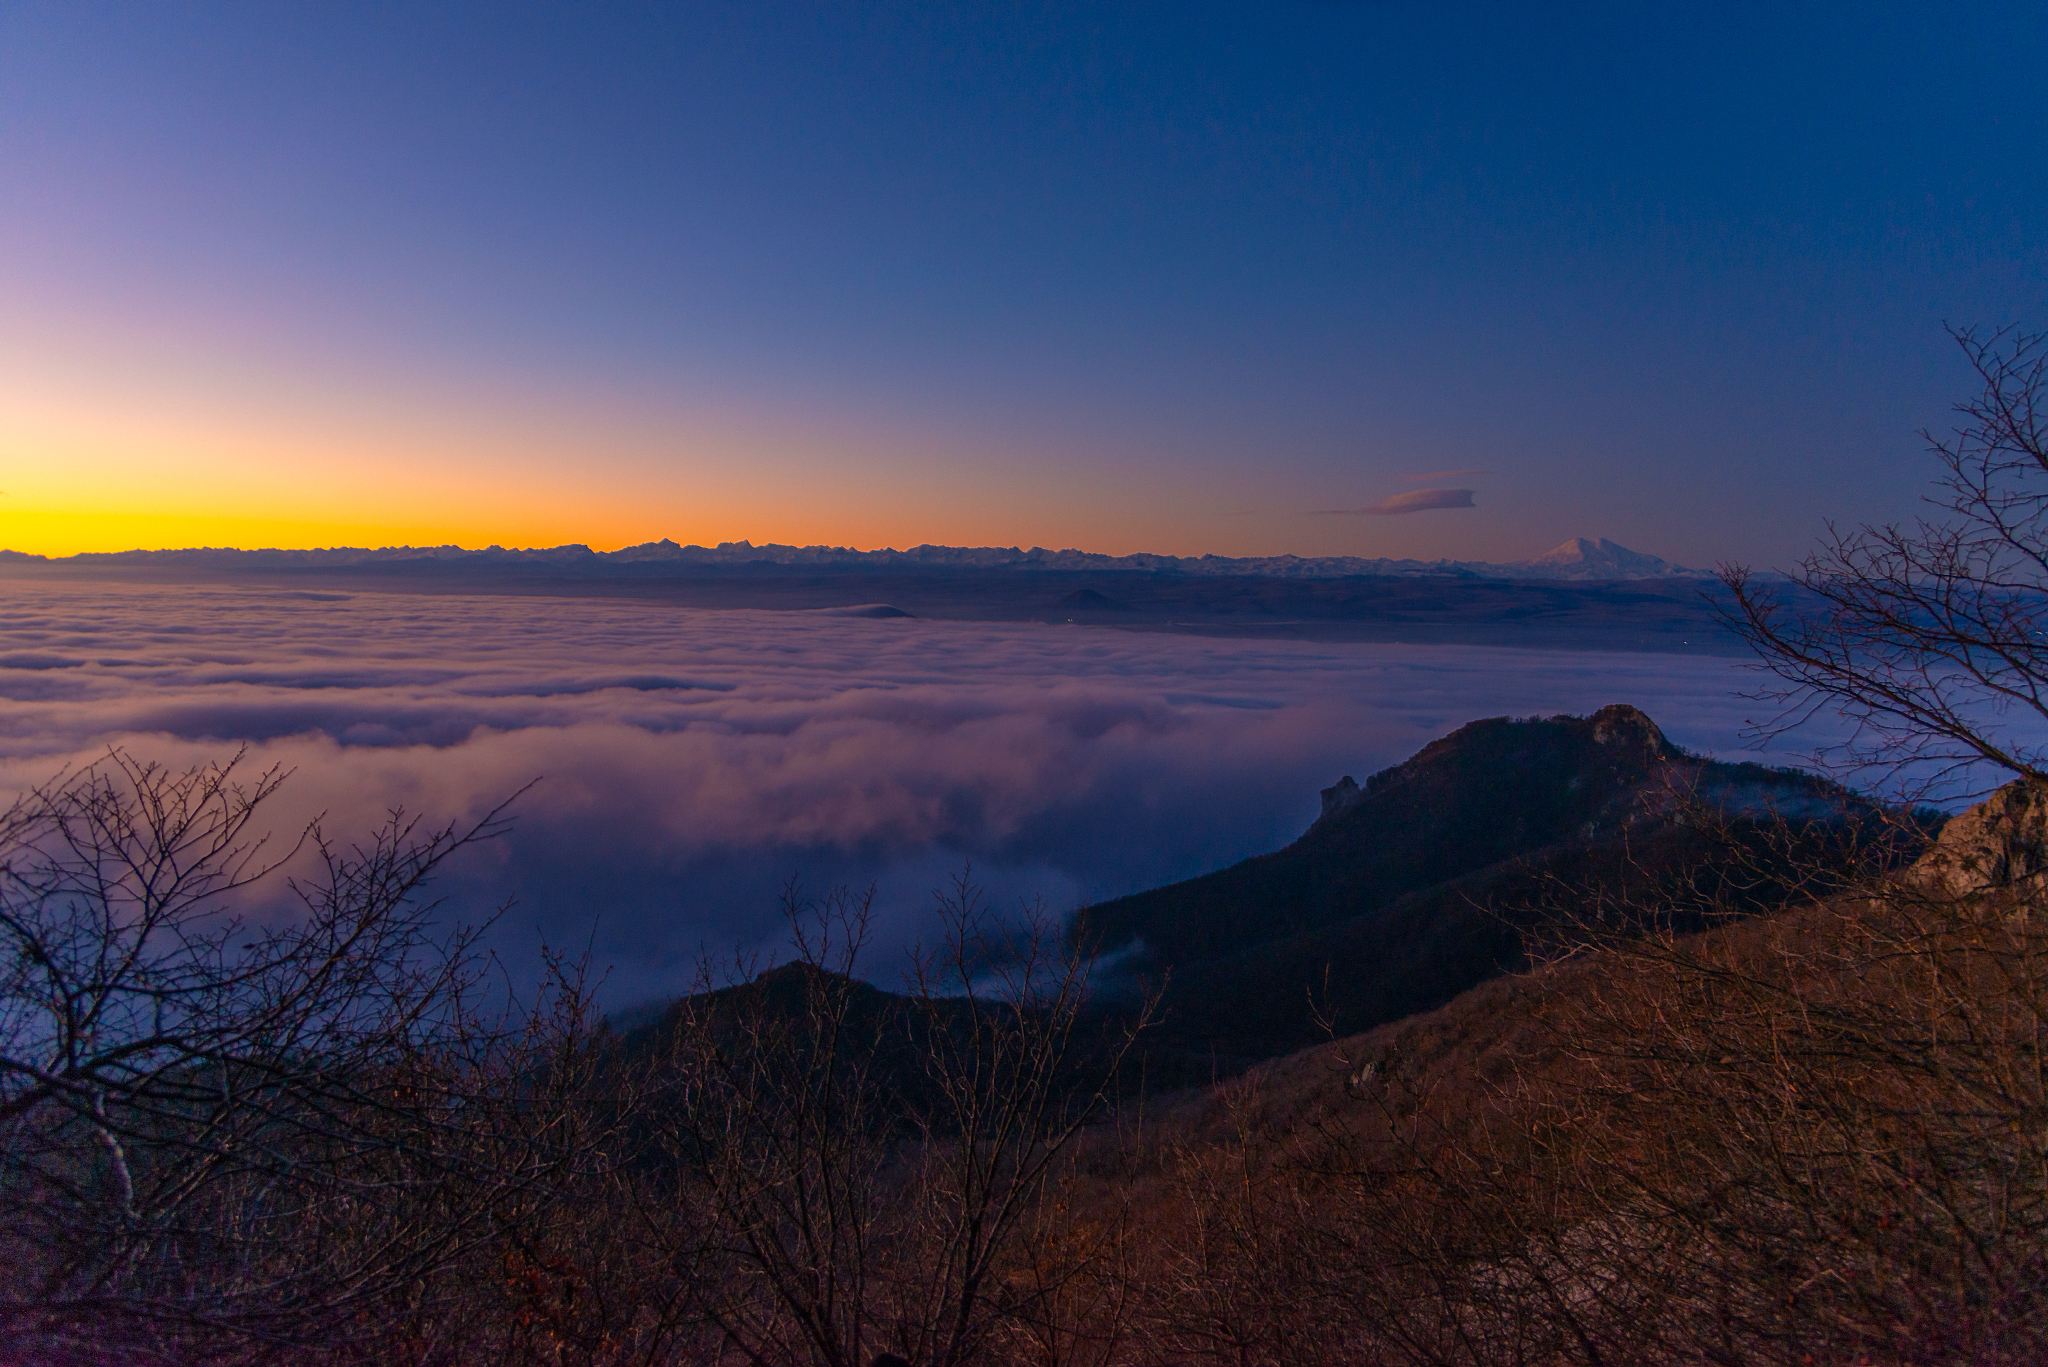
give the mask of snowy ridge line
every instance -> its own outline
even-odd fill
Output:
[[[472,551],[458,546],[247,550],[212,548],[87,553],[54,558],[0,550],[0,562],[81,566],[177,566],[221,569],[316,568],[432,566],[523,567],[583,573],[656,573],[665,568],[775,566],[842,568],[1146,573],[1163,575],[1322,578],[1357,576],[1444,576],[1464,578],[1598,580],[1707,576],[1709,572],[1688,568],[1599,539],[1575,538],[1534,559],[1506,563],[1354,557],[1111,555],[1069,549],[921,546],[903,550],[724,542],[709,548],[663,540],[601,553],[579,543],[547,548],[511,549],[495,546]]]

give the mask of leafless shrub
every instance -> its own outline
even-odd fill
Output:
[[[2048,1104],[2036,1045],[2048,1005],[2048,954],[2038,886],[1960,888],[1927,880],[1922,870],[1865,895],[1832,899],[1787,917],[1698,939],[1655,935],[1614,950],[1614,966],[1556,1005],[1553,1023],[1584,1070],[1567,1089],[1532,1094],[1535,1114],[1575,1116],[1566,1171],[1579,1195],[1602,1209],[1603,1234],[1575,1254],[1581,1280],[1627,1288],[1638,1334],[1652,1329],[1670,1352],[1744,1361],[1796,1361],[1817,1351],[1898,1361],[2035,1361],[2048,1347]],[[1645,1320],[1639,1308],[1653,1287],[1658,1314]]]
[[[23,796],[0,820],[0,1260],[12,1273],[0,1290],[0,1345],[45,1359],[189,1361],[444,1356],[452,1349],[451,1276],[546,1197],[570,1148],[551,1094],[574,1084],[572,1061],[583,1033],[581,984],[565,971],[524,1016],[483,1011],[474,930],[437,934],[422,890],[448,855],[499,830],[501,809],[475,825],[425,831],[399,811],[363,845],[344,848],[309,829],[318,874],[290,884],[296,914],[258,925],[232,913],[232,898],[278,872],[289,850],[270,856],[253,823],[283,777],[275,770],[245,780],[233,762],[176,772],[118,753]]]
[[[646,1243],[673,1275],[679,1315],[693,1318],[702,1351],[728,1350],[749,1362],[864,1367],[869,1354],[886,1349],[922,1365],[981,1362],[999,1351],[1035,1352],[1045,1361],[1072,1361],[1075,1336],[1066,1319],[1076,1270],[1095,1254],[1089,1238],[1037,1242],[1062,1188],[1062,1157],[1103,1104],[1129,1036],[1094,1050],[1077,1034],[1089,968],[1036,913],[1014,934],[998,928],[965,877],[940,901],[945,935],[939,950],[913,956],[901,996],[880,993],[853,976],[869,929],[869,901],[840,894],[808,907],[793,892],[785,902],[799,956],[793,963],[723,990],[703,990],[679,1004],[671,1038],[649,1073],[654,1148],[638,1204]]]
[[[1782,684],[1758,695],[1780,709],[1764,730],[1788,731],[1820,710],[1835,711],[1856,725],[1838,756],[1857,770],[1968,791],[1984,770],[2048,781],[2040,728],[2048,714],[2048,417],[2048,338],[2007,329],[1985,335],[1963,329],[1952,334],[1985,385],[1979,397],[1957,406],[1965,424],[1949,437],[1924,434],[1945,472],[1931,502],[1935,519],[1831,532],[1827,544],[1797,565],[1790,578],[1806,598],[1792,601],[1740,565],[1722,572],[1734,599],[1724,617]]]

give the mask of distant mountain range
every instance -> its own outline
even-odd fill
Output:
[[[845,571],[933,571],[1088,572],[1216,577],[1235,576],[1317,579],[1357,576],[1604,581],[1708,577],[1708,572],[1679,566],[1606,540],[1580,537],[1529,560],[1504,563],[1354,557],[1107,555],[1070,549],[922,546],[900,551],[728,542],[709,548],[663,540],[601,553],[581,544],[534,549],[423,547],[240,550],[207,548],[82,554],[58,559],[0,550],[0,563],[59,567],[209,570],[222,572],[419,568],[523,571],[598,577],[640,578],[699,569],[809,568]]]

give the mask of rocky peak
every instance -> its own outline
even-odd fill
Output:
[[[1481,826],[1505,820],[1512,827],[1546,823],[1543,811],[1561,820],[1566,807],[1575,815],[1559,827],[1554,839],[1591,821],[1602,828],[1611,821],[1629,819],[1650,790],[1660,788],[1671,765],[1686,759],[1649,717],[1636,707],[1615,703],[1586,717],[1498,718],[1474,722],[1430,744],[1410,759],[1371,775],[1362,785],[1349,774],[1321,792],[1321,812],[1304,837],[1352,839],[1370,825],[1377,831],[1389,821],[1403,828],[1443,819],[1456,826],[1468,819]],[[1497,807],[1503,815],[1491,818],[1478,814]]]
[[[1614,704],[1602,708],[1590,718],[1594,742],[1608,749],[1639,755],[1650,760],[1677,757],[1678,752],[1652,720],[1638,708],[1624,704]]]
[[[1321,818],[1326,819],[1354,805],[1363,798],[1364,793],[1352,776],[1346,774],[1335,785],[1321,790]]]

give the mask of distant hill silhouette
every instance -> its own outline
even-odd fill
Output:
[[[1195,879],[1084,908],[1072,928],[1136,978],[1167,979],[1168,1018],[1158,1046],[1185,1051],[1194,1066],[1234,1065],[1304,1047],[1321,1034],[1316,1011],[1341,1032],[1356,1031],[1439,1005],[1489,977],[1525,965],[1524,933],[1601,889],[1642,888],[1664,878],[1682,916],[1681,885],[1724,852],[1675,814],[1682,793],[1730,815],[1732,832],[1760,837],[1773,812],[1802,825],[1808,845],[1823,845],[1868,806],[1845,790],[1811,775],[1689,757],[1633,706],[1610,706],[1586,718],[1475,721],[1359,785],[1348,776],[1323,792],[1323,812],[1304,835],[1286,848]],[[1765,882],[1745,892],[1747,906],[1762,911],[1784,892]]]
[[[913,618],[914,614],[893,605],[884,603],[874,603],[810,610],[820,615],[880,620]]]
[[[1076,613],[1127,613],[1133,610],[1129,605],[1091,588],[1079,588],[1057,599],[1054,605],[1055,612],[1070,615]]]

